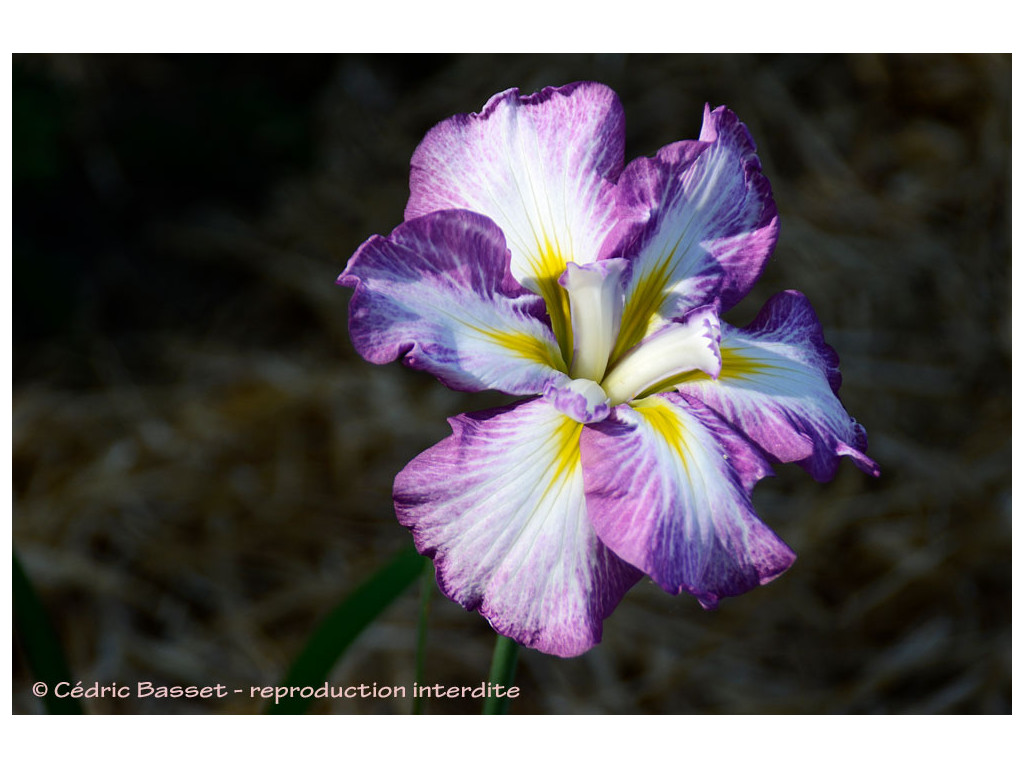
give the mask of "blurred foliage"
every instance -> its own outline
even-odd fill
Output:
[[[409,543],[391,510],[390,481],[407,460],[449,433],[443,417],[491,405],[487,395],[465,396],[400,366],[372,367],[353,354],[346,335],[346,293],[332,282],[361,240],[399,224],[406,199],[409,156],[428,127],[454,113],[478,110],[493,93],[515,85],[527,92],[580,79],[605,81],[621,95],[627,118],[627,159],[697,134],[704,103],[727,104],[750,126],[779,206],[783,234],[760,285],[727,319],[742,324],[776,291],[793,287],[809,295],[842,362],[844,403],[865,427],[884,476],[876,481],[845,465],[833,483],[819,486],[793,466],[757,486],[756,508],[800,555],[795,567],[778,581],[708,613],[647,583],[635,588],[607,622],[601,646],[569,662],[523,650],[514,712],[755,713],[1001,713],[1010,711],[1010,57],[961,55],[125,56],[58,55],[13,57],[14,211],[14,543],[56,626],[76,680],[244,687],[277,684],[318,623],[343,597]],[[331,681],[409,684],[414,676],[417,597],[413,589],[354,641]],[[477,685],[486,675],[494,636],[481,618],[439,598],[432,611],[427,676],[446,685]],[[237,695],[217,701],[110,699],[83,702],[90,712],[258,712],[264,703]],[[26,658],[15,653],[14,710],[37,713]],[[365,699],[332,702],[336,712],[407,712],[411,702]],[[432,712],[477,712],[474,701],[431,701]]]

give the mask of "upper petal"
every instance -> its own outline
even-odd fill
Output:
[[[679,392],[701,399],[756,444],[775,462],[797,462],[821,482],[833,478],[841,456],[848,455],[861,470],[878,476],[878,465],[863,453],[867,446],[865,430],[847,413],[836,394],[840,381],[836,352],[825,343],[819,321],[806,296],[796,291],[787,291],[771,297],[751,324],[741,330],[722,323],[722,368],[717,381],[695,373],[676,385]]]
[[[545,297],[549,308],[553,327],[567,357],[571,349],[564,293],[556,282],[570,260],[582,265],[597,260],[604,239],[614,225],[614,181],[622,170],[624,149],[624,113],[614,91],[598,83],[580,82],[521,97],[517,88],[493,96],[480,113],[454,116],[431,129],[413,154],[406,219],[444,208],[465,208],[483,213],[496,221],[505,233],[512,255],[511,272],[526,288]]]
[[[415,458],[395,479],[394,499],[399,521],[412,530],[418,550],[434,559],[441,592],[470,610],[478,610],[497,630],[523,645],[560,656],[580,655],[601,640],[601,624],[640,574],[609,551],[597,537],[587,517],[578,444],[582,425],[563,415],[543,399],[537,399],[502,408],[449,419],[454,434]]]
[[[601,540],[620,557],[644,571],[664,589],[674,594],[684,590],[698,597],[704,607],[713,607],[721,597],[741,594],[776,577],[791,565],[796,555],[755,515],[749,495],[754,484],[772,471],[760,453],[704,406],[674,393],[654,396],[628,405],[619,405],[607,421],[585,426],[580,442],[588,513]]]
[[[753,141],[745,127],[730,110],[720,107],[712,111],[706,108],[700,140],[679,142],[665,147],[653,158],[639,158],[625,169],[619,183],[620,210],[646,211],[644,223],[633,225],[632,241],[622,254],[634,262],[616,355],[632,346],[660,325],[717,296],[724,311],[736,304],[757,280],[777,241],[778,218],[770,186],[761,169]]]
[[[356,289],[349,306],[350,335],[357,351],[370,362],[385,363],[401,358],[412,367],[427,370],[453,388],[472,391],[494,388],[511,394],[541,394],[552,382],[565,380],[565,366],[551,330],[540,318],[544,310],[540,299],[522,290],[508,274],[509,256],[501,230],[486,217],[467,211],[442,211],[404,223],[388,237],[373,236],[354,255],[337,282]]]

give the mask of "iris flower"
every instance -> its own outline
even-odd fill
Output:
[[[576,656],[600,642],[603,620],[644,574],[671,594],[690,593],[706,608],[780,576],[796,555],[753,511],[751,491],[776,462],[797,462],[819,481],[831,479],[842,456],[875,475],[863,431],[838,400],[839,364],[806,297],[792,290],[772,297],[749,327],[731,327],[719,317],[743,298],[760,275],[778,239],[778,213],[747,129],[727,108],[705,109],[699,139],[674,143],[624,166],[624,115],[616,93],[599,83],[581,82],[524,96],[515,88],[491,97],[480,113],[454,116],[431,129],[413,155],[406,220],[387,237],[373,236],[358,249],[337,282],[355,289],[349,306],[350,334],[356,350],[372,364],[400,360],[460,391],[496,390],[523,398],[511,405],[451,418],[452,435],[414,458],[394,480],[394,503],[399,521],[411,530],[418,550],[434,560],[440,591],[524,646],[560,656]]]

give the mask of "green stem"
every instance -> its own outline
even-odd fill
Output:
[[[434,569],[432,560],[424,557],[424,565],[421,580],[421,591],[420,610],[418,624],[415,669],[415,685],[423,685],[425,677],[426,645],[430,603],[434,588]],[[424,698],[420,697],[413,697],[412,714],[416,715],[423,714]]]
[[[514,679],[518,657],[519,647],[512,639],[499,635],[495,645],[490,672],[490,683],[496,686],[503,686],[500,690],[502,694],[506,694]],[[507,695],[487,697],[484,704],[483,714],[506,714],[508,709],[510,700]]]

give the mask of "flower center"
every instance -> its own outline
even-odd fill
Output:
[[[572,334],[573,354],[569,372],[571,377],[578,382],[576,395],[585,392],[588,403],[606,395],[609,406],[631,401],[639,395],[654,392],[670,378],[690,371],[701,370],[716,379],[721,369],[719,320],[715,308],[702,307],[692,311],[682,319],[669,323],[622,355],[609,371],[609,359],[619,333],[625,298],[625,284],[630,264],[626,260],[616,258],[580,265],[570,262],[558,281],[568,296]]]

